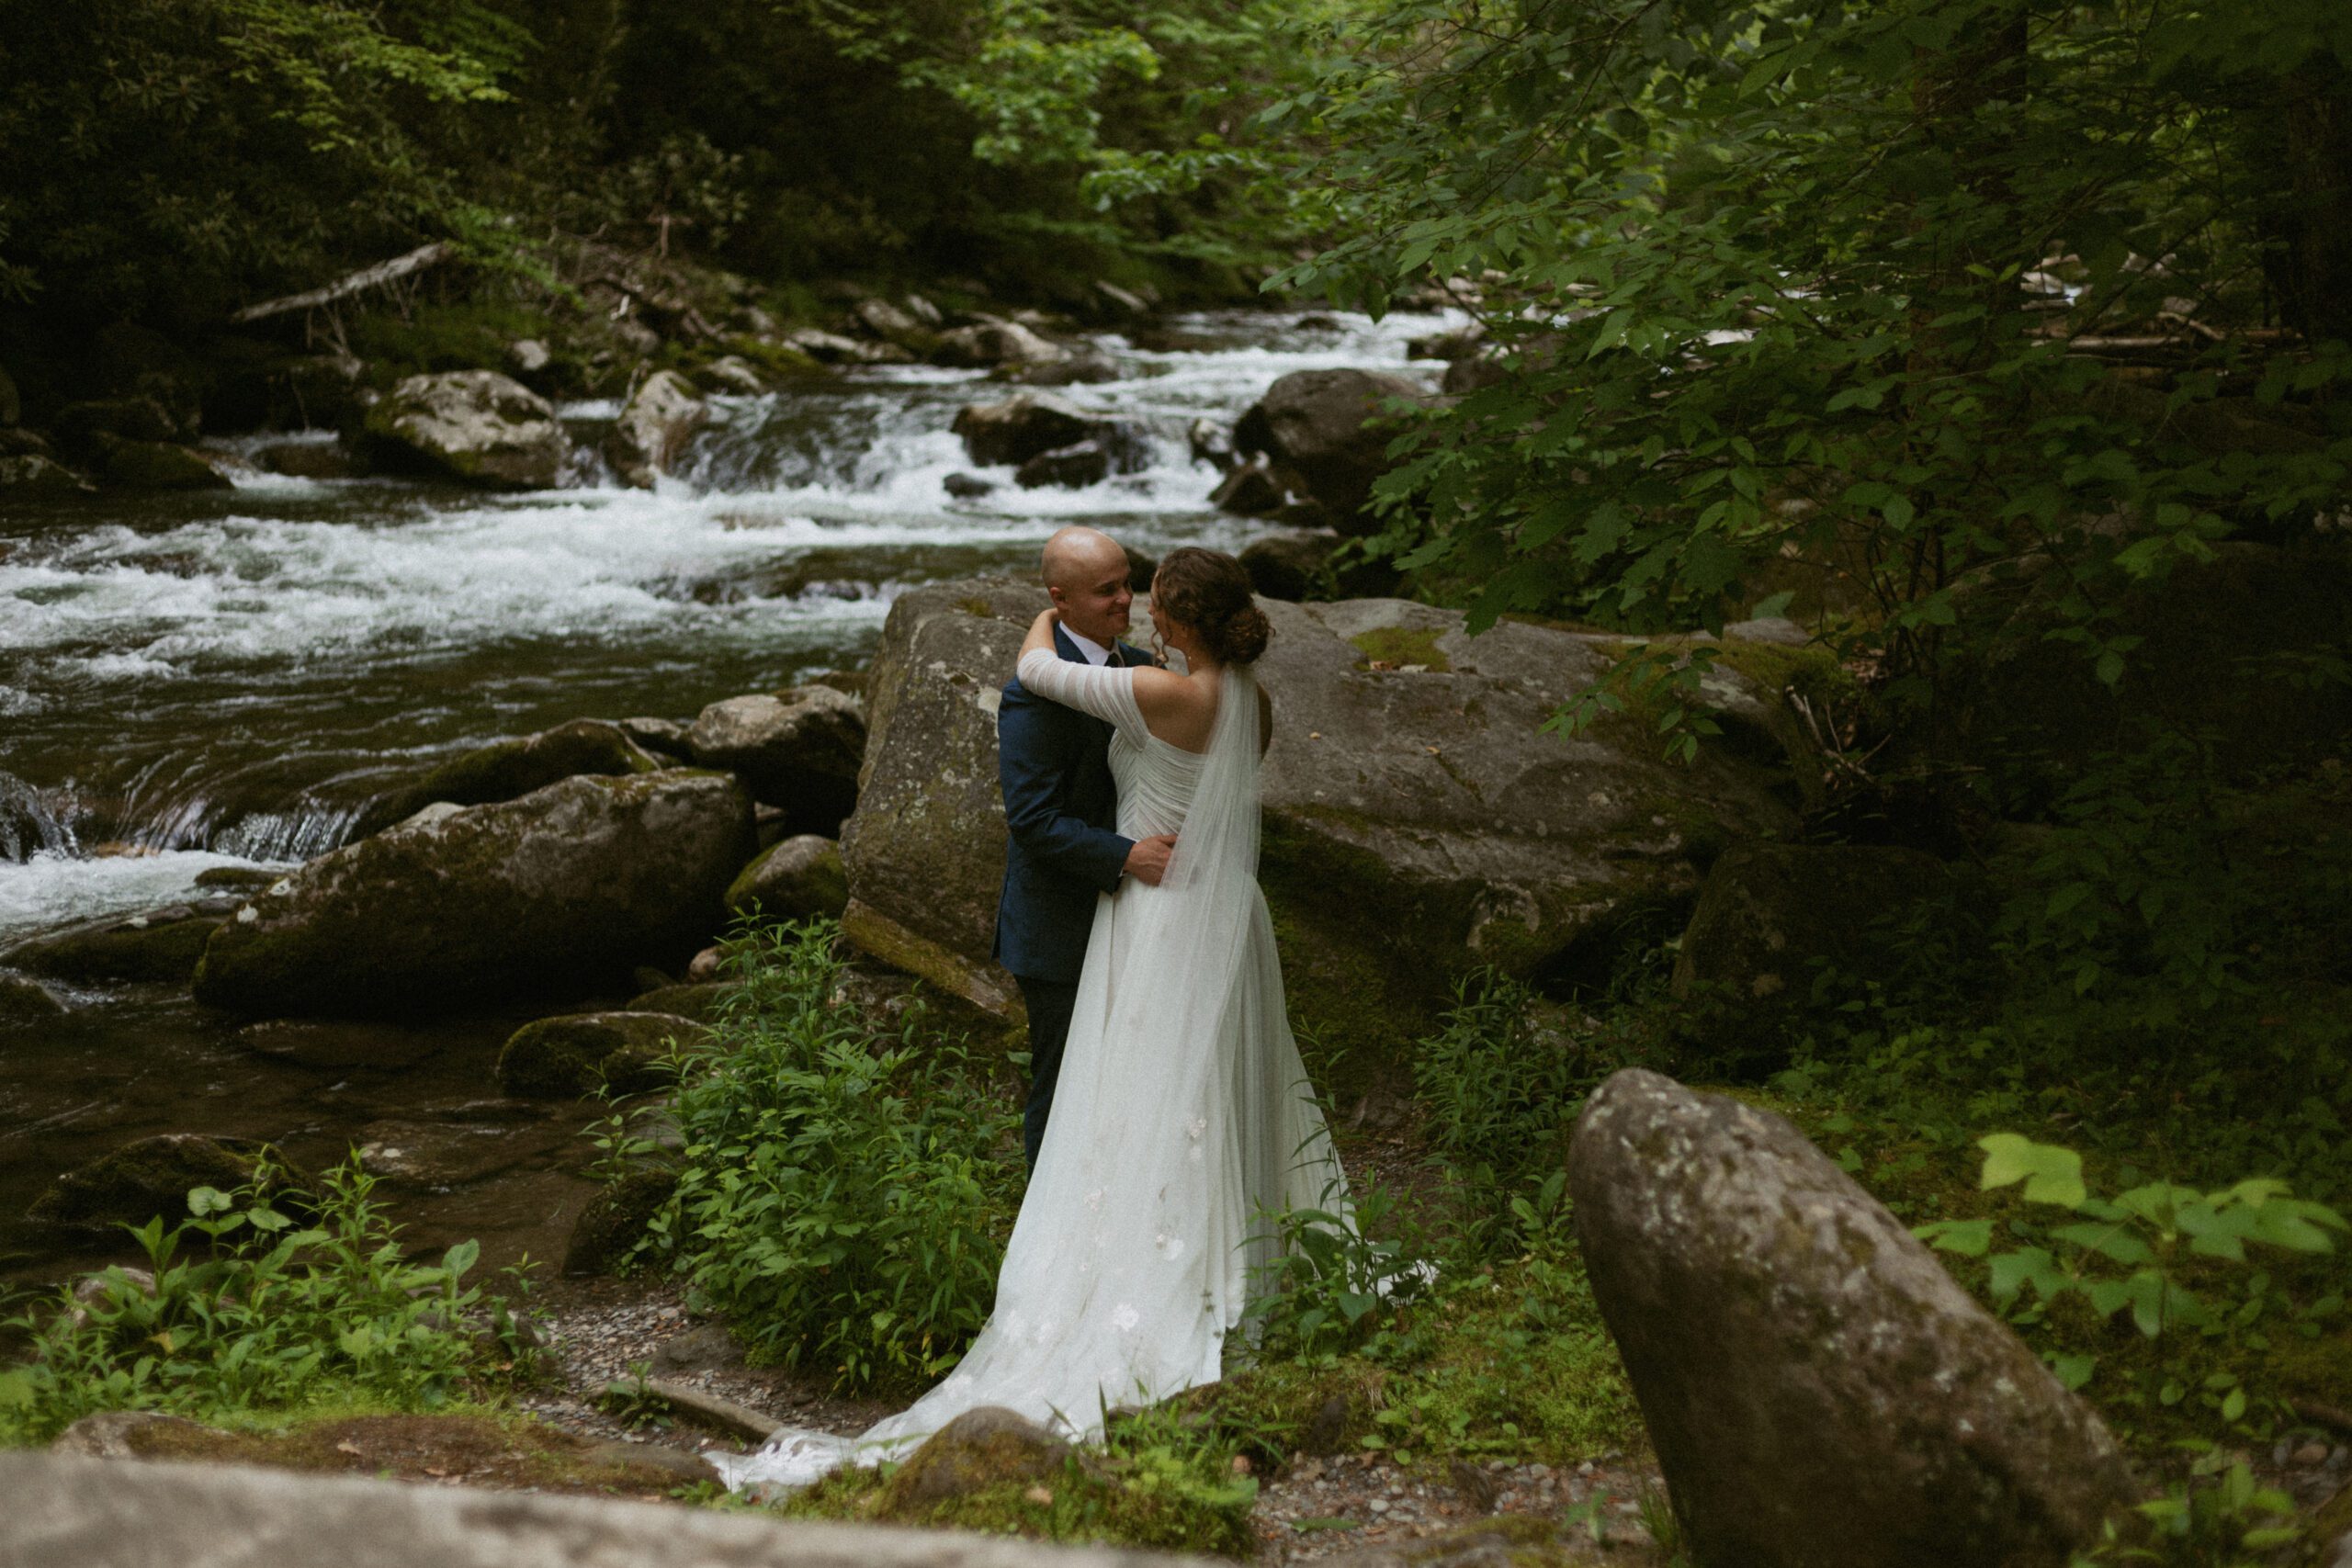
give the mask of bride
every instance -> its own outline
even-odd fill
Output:
[[[719,1461],[729,1486],[807,1483],[842,1462],[897,1458],[967,1409],[1006,1406],[1076,1440],[1100,1436],[1105,1409],[1149,1404],[1220,1377],[1223,1340],[1239,1324],[1250,1272],[1274,1250],[1256,1216],[1286,1207],[1336,1210],[1345,1186],[1290,1031],[1269,914],[1257,883],[1260,760],[1271,729],[1251,669],[1272,631],[1234,557],[1188,547],[1168,555],[1152,582],[1151,616],[1163,644],[1183,657],[1183,671],[1085,665],[1055,656],[1051,609],[1038,615],[1021,651],[1019,679],[1031,692],[1108,721],[1122,836],[1179,835],[1168,871],[1157,887],[1131,878],[1098,899],[1050,1120],[1000,1274],[993,1314],[956,1369],[909,1408],[857,1438],[786,1431],[752,1454]]]

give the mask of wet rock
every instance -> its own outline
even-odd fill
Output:
[[[690,728],[686,724],[661,717],[638,716],[617,720],[617,727],[629,740],[651,752],[676,759],[691,759]]]
[[[740,915],[756,909],[764,919],[794,920],[820,916],[839,919],[847,903],[847,886],[837,843],[820,836],[806,834],[786,839],[766,851],[748,865],[729,887],[726,900],[730,910]]]
[[[371,444],[391,460],[425,468],[476,484],[491,488],[545,489],[556,484],[569,446],[550,405],[537,394],[503,375],[487,369],[418,375],[401,381],[389,395],[367,412],[365,428]]]
[[[1154,307],[1140,295],[1107,279],[1097,279],[1093,285],[1095,293],[1104,307],[1115,314],[1129,317],[1149,316]]]
[[[1194,419],[1188,430],[1188,447],[1193,460],[1207,463],[1221,471],[1230,471],[1240,460],[1233,448],[1231,434],[1227,428],[1208,418]]]
[[[526,338],[515,341],[508,345],[506,355],[509,367],[517,377],[535,377],[547,370],[553,362],[552,353],[545,343],[537,339]]]
[[[650,489],[657,475],[671,470],[694,434],[707,422],[710,412],[692,382],[676,371],[662,370],[648,378],[634,392],[605,438],[604,452],[626,485]]]
[[[49,1445],[51,1453],[82,1458],[119,1460],[141,1458],[147,1450],[147,1443],[160,1434],[192,1438],[225,1435],[187,1418],[152,1411],[126,1410],[97,1413],[74,1421]]]
[[[1693,1560],[1773,1568],[1863,1568],[1928,1561],[1951,1567],[2063,1563],[2136,1494],[2111,1437],[2019,1339],[1954,1282],[1911,1232],[1781,1118],[1635,1068],[1611,1077],[1578,1117],[1568,1160],[1576,1224],[1599,1306],[1624,1359]],[[1822,1499],[1836,1498],[1837,1529],[1822,1529]]]
[[[450,1048],[447,1034],[428,1029],[411,1029],[372,1021],[273,1019],[239,1027],[233,1037],[240,1047],[275,1060],[311,1069],[338,1072],[405,1070]]]
[[[724,888],[752,852],[752,804],[736,780],[684,769],[623,778],[572,776],[503,804],[437,807],[310,863],[265,892],[214,933],[193,981],[198,1001],[250,1015],[373,1017],[429,1014],[512,997],[590,992],[644,959],[682,959],[702,946],[721,920]]]
[[[972,474],[959,472],[948,475],[943,481],[943,487],[950,496],[958,499],[974,499],[992,493],[999,487],[993,482]]]
[[[760,694],[727,699],[706,707],[690,728],[688,741],[694,760],[702,767],[730,770],[741,776],[756,800],[785,808],[799,829],[832,834],[854,807],[865,741],[865,719],[858,702],[828,686],[807,685],[778,694]]]
[[[289,477],[317,479],[343,479],[356,477],[360,469],[349,454],[334,442],[282,442],[258,449],[254,455],[254,465],[268,471]]]
[[[867,297],[857,301],[851,309],[861,323],[874,334],[918,356],[928,355],[937,345],[937,333],[908,311],[877,297]]]
[[[1904,921],[1922,907],[1951,901],[1961,884],[1940,861],[1924,852],[1894,846],[1751,843],[1732,847],[1711,868],[1681,943],[1672,979],[1673,995],[1692,1005],[1691,1026],[1705,1043],[1724,1053],[1772,1050],[1779,1029],[1806,1007],[1817,978],[1832,972],[1851,978],[1884,978]]]
[[[1009,1483],[1040,1483],[1060,1477],[1069,1460],[1069,1445],[1033,1421],[1003,1407],[984,1406],[960,1414],[922,1444],[895,1472],[884,1491],[883,1513],[920,1508]]]
[[[1407,350],[1408,358],[1419,360],[1442,360],[1450,363],[1466,358],[1477,353],[1487,338],[1484,324],[1474,321],[1467,325],[1408,340]]]
[[[98,473],[107,484],[123,488],[165,491],[224,490],[233,488],[232,481],[196,449],[165,442],[131,441],[100,437],[96,446]]]
[[[1621,648],[1611,639],[1508,622],[1472,638],[1459,614],[1395,600],[1349,600],[1309,605],[1262,603],[1275,631],[1259,674],[1275,706],[1274,738],[1262,773],[1264,842],[1261,876],[1274,909],[1295,997],[1394,1032],[1466,965],[1485,962],[1539,979],[1604,947],[1634,914],[1689,907],[1705,868],[1727,843],[1794,827],[1774,768],[1726,750],[1686,769],[1660,761],[1647,735],[1632,730],[1566,739],[1542,733],[1543,720],[1608,668]],[[989,959],[1006,838],[998,787],[995,725],[1001,688],[1044,592],[1027,583],[985,578],[917,588],[896,601],[873,664],[866,775],[841,847],[852,900],[843,929],[865,950],[1001,1016],[1011,987]],[[1750,690],[1726,672],[1724,701]]]
[[[703,367],[699,373],[704,380],[724,391],[743,396],[758,396],[768,390],[766,380],[753,365],[740,355],[729,355],[714,360]]]
[[[658,771],[662,764],[636,743],[620,725],[582,718],[539,733],[476,749],[434,769],[416,784],[381,796],[363,812],[352,830],[353,838],[365,838],[407,819],[435,801],[468,807],[511,800],[561,779],[575,776],[628,776]]]
[[[1028,364],[1012,373],[1009,378],[1022,385],[1048,388],[1085,384],[1102,384],[1122,379],[1122,373],[1114,359],[1098,351],[1090,350],[1066,358]]]
[[[497,1082],[504,1094],[529,1099],[577,1099],[607,1088],[616,1093],[638,1092],[670,1080],[673,1074],[661,1064],[674,1051],[699,1047],[708,1037],[702,1026],[666,1013],[621,1011],[560,1016],[533,1021],[514,1032],[503,1047],[496,1066]]]
[[[728,999],[741,988],[734,983],[714,982],[669,986],[643,992],[630,1000],[627,1010],[639,1013],[659,1013],[707,1025],[718,1020]]]
[[[1234,448],[1243,455],[1265,453],[1289,489],[1300,490],[1322,505],[1343,531],[1372,532],[1376,525],[1364,512],[1374,481],[1390,467],[1385,448],[1396,434],[1395,420],[1385,407],[1392,399],[1418,404],[1426,397],[1417,384],[1398,376],[1357,369],[1297,371],[1278,378],[1236,424]]]
[[[954,367],[986,368],[1007,365],[1023,365],[1057,360],[1065,356],[1066,351],[1021,323],[989,318],[974,324],[952,328],[941,333],[930,356],[933,363]]]
[[[105,440],[147,443],[172,443],[186,434],[179,421],[154,397],[133,396],[70,403],[59,409],[52,423],[59,439],[73,450],[92,453]]]
[[[1111,473],[1112,457],[1099,441],[1089,440],[1042,453],[1023,461],[1015,474],[1016,484],[1024,489],[1056,487],[1079,490],[1102,481]]]
[[[614,1268],[669,1201],[676,1188],[676,1172],[649,1166],[632,1170],[617,1181],[605,1183],[591,1200],[572,1226],[562,1262],[563,1274],[574,1276],[602,1274]]]
[[[85,984],[112,981],[186,984],[193,975],[208,939],[222,922],[219,913],[201,912],[188,905],[173,905],[119,919],[96,921],[28,942],[9,951],[5,957],[11,965],[47,977]]]
[[[1268,464],[1261,460],[1235,467],[1208,497],[1212,504],[1224,511],[1243,515],[1266,515],[1279,512],[1288,498]]]
[[[1023,393],[995,403],[967,405],[956,415],[950,429],[963,440],[971,461],[985,466],[1019,465],[1035,457],[1105,434],[1108,423],[1050,393]]]
[[[42,851],[72,852],[75,841],[72,832],[44,793],[10,773],[0,771],[0,860],[21,863]]]
[[[863,341],[811,328],[802,328],[785,333],[779,341],[822,364],[909,363],[912,356],[894,344]]]
[[[513,1123],[470,1123],[461,1121],[411,1121],[371,1122],[358,1134],[357,1152],[362,1167],[372,1176],[413,1188],[446,1192],[509,1169],[529,1156],[514,1137]]]
[[[28,976],[0,972],[0,1024],[30,1022],[63,1015],[67,1010],[62,1002],[44,986]]]
[[[357,427],[374,393],[368,383],[368,366],[355,355],[331,354],[293,357],[272,367],[266,392],[267,423],[280,428],[351,430]]]
[[[77,472],[46,456],[35,453],[0,456],[0,494],[28,498],[69,496],[90,492],[95,488]]]
[[[202,1185],[227,1191],[254,1181],[267,1144],[178,1133],[149,1137],[120,1146],[60,1177],[27,1211],[28,1218],[45,1225],[111,1235],[122,1224],[139,1225],[160,1215],[170,1225],[188,1217],[187,1192]],[[277,1185],[300,1184],[289,1175]]]
[[[696,953],[686,968],[685,984],[699,985],[714,981],[719,977],[724,959],[722,949],[715,944]]]
[[[194,885],[198,888],[244,891],[267,886],[280,878],[284,872],[262,866],[216,866],[207,868],[197,874]]]
[[[1241,551],[1238,558],[1258,596],[1292,603],[1307,600],[1323,574],[1334,540],[1294,536],[1277,536],[1254,541]]]

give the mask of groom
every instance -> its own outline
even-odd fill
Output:
[[[1016,678],[1005,685],[999,712],[1000,780],[1011,838],[992,953],[1017,979],[1029,1019],[1032,1083],[1024,1115],[1024,1152],[1032,1168],[1040,1154],[1099,893],[1114,891],[1123,874],[1157,886],[1167,867],[1174,839],[1167,834],[1133,841],[1115,832],[1116,792],[1106,756],[1113,728],[1098,718],[1030,694]],[[1096,529],[1072,525],[1052,536],[1042,553],[1042,578],[1059,616],[1054,643],[1059,658],[1093,664],[1149,665],[1151,658],[1118,640],[1130,626],[1129,565],[1121,546]]]

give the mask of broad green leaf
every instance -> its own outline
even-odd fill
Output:
[[[2040,1145],[2014,1134],[1994,1134],[1978,1140],[1986,1154],[1980,1179],[1980,1190],[1989,1190],[2024,1181],[2023,1196],[2029,1201],[2071,1208],[2082,1202],[2087,1193],[2082,1178],[2080,1155],[2061,1146]]]

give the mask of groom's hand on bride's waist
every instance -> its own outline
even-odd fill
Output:
[[[1157,835],[1136,841],[1128,854],[1123,868],[1125,874],[1151,886],[1159,885],[1167,870],[1176,840],[1174,835]]]

